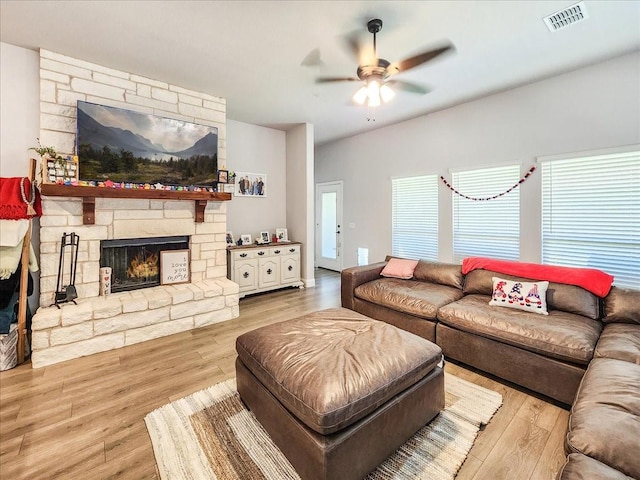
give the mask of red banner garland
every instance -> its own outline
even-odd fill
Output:
[[[439,177],[443,182],[451,191],[460,196],[466,199],[474,201],[486,201],[496,199],[507,194],[516,188],[526,180],[535,171],[536,167],[532,166],[526,174],[514,185],[507,190],[499,194],[489,197],[470,197],[461,193],[457,190],[442,176]]]

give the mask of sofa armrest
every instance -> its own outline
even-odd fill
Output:
[[[342,306],[352,310],[354,309],[354,290],[360,285],[378,278],[387,262],[381,262],[363,266],[350,267],[341,271],[341,292]]]

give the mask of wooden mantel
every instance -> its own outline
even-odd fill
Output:
[[[101,187],[71,186],[52,184],[43,184],[40,188],[42,195],[47,196],[70,197],[81,197],[83,204],[83,225],[95,225],[95,198],[153,199],[160,200],[189,200],[195,202],[195,221],[199,223],[204,222],[204,212],[208,201],[228,201],[232,199],[230,193],[201,191],[201,192],[159,190],[130,189]]]

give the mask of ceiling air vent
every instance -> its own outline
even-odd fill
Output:
[[[550,31],[554,32],[571,25],[584,20],[588,18],[588,14],[586,10],[586,7],[583,1],[579,2],[562,10],[556,12],[543,19]]]

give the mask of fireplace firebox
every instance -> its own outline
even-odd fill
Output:
[[[118,292],[151,287],[160,285],[161,271],[160,252],[170,250],[180,250],[189,248],[189,236],[171,236],[163,237],[108,240],[101,240],[101,246],[100,267],[112,267],[111,292]]]

